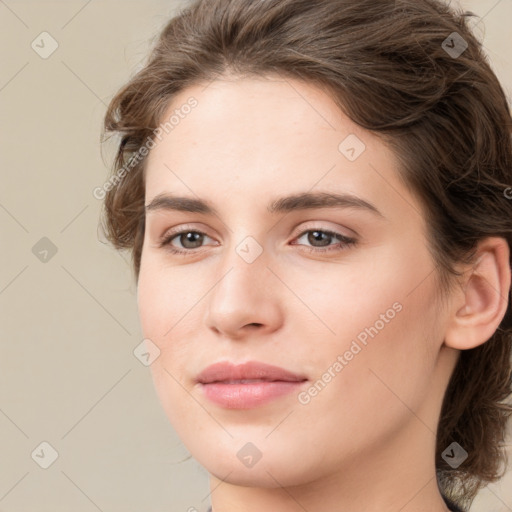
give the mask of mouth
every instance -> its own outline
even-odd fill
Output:
[[[217,383],[230,384],[246,384],[250,383],[273,382],[292,382],[294,381],[290,381],[275,379],[230,379],[228,380],[223,380],[215,381],[204,383],[202,384],[213,384]]]
[[[216,405],[229,409],[249,409],[263,405],[296,391],[308,380],[304,375],[297,374],[279,367],[258,362],[250,362],[238,365],[227,362],[220,362],[208,367],[199,374],[196,380],[206,398]]]

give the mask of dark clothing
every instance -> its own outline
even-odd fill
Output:
[[[465,512],[461,509],[450,500],[444,496],[443,497],[443,498],[448,508],[453,512]],[[212,509],[211,506],[208,510],[208,512],[212,512]]]
[[[446,497],[444,495],[443,498],[448,508],[453,512],[465,512],[460,508],[454,503]]]

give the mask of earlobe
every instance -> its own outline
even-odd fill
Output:
[[[460,350],[466,350],[479,346],[491,338],[501,322],[507,310],[511,284],[510,249],[505,238],[491,237],[481,241],[478,248],[474,265],[466,272],[462,283],[462,287],[453,298],[453,311],[450,318],[445,335],[445,345]]]

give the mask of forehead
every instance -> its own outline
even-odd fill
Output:
[[[148,200],[165,191],[190,196],[211,197],[237,204],[240,208],[254,201],[268,202],[269,196],[315,189],[363,195],[378,206],[381,211],[396,206],[397,194],[402,196],[403,209],[410,209],[412,198],[403,197],[407,193],[398,181],[396,173],[397,162],[393,154],[378,137],[362,128],[347,118],[328,95],[316,86],[308,83],[275,77],[275,79],[253,78],[219,80],[189,87],[174,97],[161,121],[163,127],[172,118],[148,157],[146,181],[146,199]]]
[[[173,126],[163,135],[167,144],[159,144],[152,152],[150,159],[157,157],[162,152],[168,151],[174,142],[177,151],[200,151],[201,156],[206,151],[214,154],[240,156],[242,148],[247,159],[269,160],[274,156],[281,156],[283,152],[308,155],[308,159],[318,159],[328,148],[338,157],[338,145],[344,133],[353,133],[364,139],[366,144],[373,144],[375,136],[365,132],[342,113],[330,97],[312,84],[277,77],[273,78],[246,78],[219,80],[186,88],[174,97],[161,121],[161,126],[165,126],[165,122],[173,118]],[[197,104],[191,109],[186,106],[192,97]],[[306,140],[312,141],[304,146]],[[189,112],[182,114],[181,110]]]

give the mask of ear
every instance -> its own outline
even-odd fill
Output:
[[[476,261],[464,275],[461,290],[457,290],[452,297],[452,313],[448,321],[444,344],[449,347],[461,350],[471,349],[484,343],[491,338],[501,322],[507,310],[511,285],[510,249],[505,238],[491,237],[483,240],[479,243],[476,255]]]

